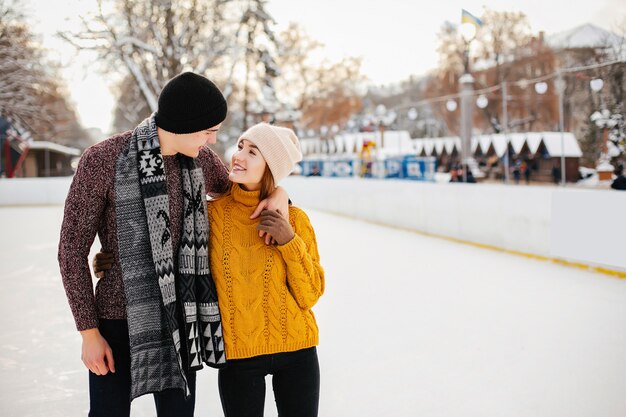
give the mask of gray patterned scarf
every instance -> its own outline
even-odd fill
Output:
[[[127,317],[130,335],[132,399],[147,393],[173,388],[183,389],[189,396],[186,371],[201,369],[203,362],[210,366],[219,367],[225,364],[223,337],[215,285],[210,275],[208,252],[208,223],[206,208],[204,178],[201,168],[196,167],[193,158],[181,157],[181,172],[183,180],[184,214],[180,246],[178,250],[178,271],[174,270],[166,176],[153,114],[134,130],[128,149],[121,153],[116,164],[115,198],[120,260],[127,303]],[[181,353],[181,334],[177,311],[183,315],[187,363],[183,364]],[[177,287],[181,300],[177,299]]]

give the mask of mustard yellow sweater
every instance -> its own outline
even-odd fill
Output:
[[[296,236],[283,246],[266,246],[256,229],[260,219],[249,219],[259,202],[259,192],[244,191],[238,184],[233,184],[230,194],[209,203],[211,271],[217,287],[227,359],[240,359],[266,354],[295,351],[317,345],[319,340],[317,323],[311,308],[317,301],[324,291],[324,273],[320,263],[314,231],[305,212],[295,207],[290,207],[290,222]]]

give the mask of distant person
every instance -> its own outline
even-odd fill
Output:
[[[458,173],[456,168],[454,168],[450,170],[450,178],[449,182],[454,183],[459,182],[459,180]]]
[[[469,167],[465,167],[468,168],[467,170],[466,178],[465,179],[467,183],[476,183],[476,181],[475,177],[474,177],[471,169],[469,169]]]
[[[321,176],[321,174],[320,169],[318,164],[314,164],[312,167],[311,172],[309,176]]]
[[[90,417],[129,417],[132,399],[152,392],[158,417],[190,417],[194,415],[196,371],[205,364],[218,367],[225,364],[222,330],[215,285],[209,271],[208,247],[209,231],[205,201],[207,192],[214,196],[227,192],[231,186],[228,171],[217,155],[205,145],[216,143],[217,133],[227,113],[227,103],[220,90],[207,78],[187,71],[169,80],[160,93],[157,111],[131,131],[115,135],[87,149],[81,157],[66,200],[58,256],[62,279],[76,326],[82,337],[82,360],[89,373]],[[94,290],[87,258],[97,234],[103,251],[110,253],[114,261]],[[274,192],[271,207],[288,213],[288,197],[282,192]],[[257,216],[268,204],[260,201],[255,204]]]
[[[626,178],[624,175],[624,164],[621,162],[619,162],[618,166],[615,171],[616,177],[613,181],[611,185],[612,190],[613,189],[620,190],[626,190]]]
[[[522,164],[522,170],[525,181],[528,186],[530,182],[531,172],[531,165],[526,161],[525,160]]]
[[[521,176],[521,164],[519,160],[515,160],[514,165],[513,172],[514,180],[516,184],[520,184],[519,183]]]
[[[558,185],[560,183],[561,179],[561,171],[560,167],[556,164],[553,164],[553,166],[551,170],[551,175],[554,183]]]

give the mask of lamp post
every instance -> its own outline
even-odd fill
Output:
[[[445,106],[448,112],[454,112],[457,108],[457,104],[456,100],[450,99],[446,101]],[[461,159],[462,157],[462,148],[460,153]],[[430,130],[429,125],[427,125],[427,129]]]
[[[558,94],[559,106],[559,128],[561,139],[561,185],[564,186],[566,185],[566,175],[565,158],[564,135],[564,105],[563,100],[566,84],[562,77],[561,71],[557,71],[557,77],[554,83]]]
[[[326,154],[327,152],[327,135],[329,128],[325,125],[321,125],[319,129],[320,137],[320,149],[322,154]]]
[[[375,111],[377,118],[377,122],[380,134],[380,140],[379,155],[381,154],[382,150],[384,147],[384,132],[385,128],[384,121],[384,117],[387,111],[386,107],[382,104],[380,104],[376,107]]]
[[[476,25],[469,23],[463,23],[460,28],[460,31],[464,41],[465,46],[464,53],[464,74],[459,78],[460,90],[461,112],[460,130],[461,142],[461,155],[463,170],[463,181],[467,183],[467,171],[470,165],[471,155],[472,115],[473,111],[474,79],[470,73],[469,66],[469,47],[476,34]]]
[[[507,85],[506,81],[502,81],[502,111],[503,115],[502,120],[502,129],[505,139],[505,158],[504,162],[505,166],[505,181],[508,185],[510,174],[509,172],[510,168],[509,151],[508,122],[508,102]]]

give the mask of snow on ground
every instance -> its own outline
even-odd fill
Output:
[[[316,229],[327,280],[326,293],[315,308],[321,331],[319,351],[322,375],[320,416],[555,417],[626,416],[626,281],[604,275],[459,244],[314,211],[308,211]],[[67,306],[56,262],[57,243],[62,207],[0,208],[0,284],[0,415],[4,417],[65,416],[88,414],[87,373],[80,360],[80,339]],[[200,371],[196,416],[221,416],[215,370]],[[152,398],[146,395],[133,403],[133,416],[154,416]],[[276,416],[269,384],[266,416]]]

